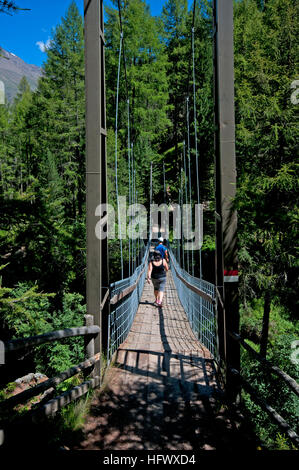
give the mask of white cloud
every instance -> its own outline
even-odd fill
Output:
[[[45,42],[41,41],[37,41],[36,44],[39,48],[41,52],[46,52],[46,50],[50,47],[51,43],[51,39],[49,37],[48,40]]]

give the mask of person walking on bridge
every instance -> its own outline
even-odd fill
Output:
[[[159,239],[159,243],[155,249],[156,250],[160,252],[161,254],[162,259],[166,259],[167,262],[169,262],[168,250],[167,249],[163,244],[164,239],[161,236]]]
[[[154,288],[155,302],[156,305],[161,307],[166,283],[166,273],[169,269],[166,260],[162,258],[160,251],[156,250],[154,252],[153,259],[149,263],[148,271],[147,276],[147,281],[150,285],[150,281],[152,280]]]

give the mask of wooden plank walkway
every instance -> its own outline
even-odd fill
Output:
[[[169,271],[162,309],[154,306],[153,286],[146,283],[137,314],[128,337],[117,352],[115,364],[107,374],[104,389],[94,398],[89,416],[84,427],[82,442],[74,449],[115,450],[184,450],[221,449],[234,448],[238,440],[238,423],[232,421],[219,411],[219,403],[215,393],[219,388],[216,378],[216,372],[209,351],[198,342],[191,329],[185,313],[178,298],[171,272]]]

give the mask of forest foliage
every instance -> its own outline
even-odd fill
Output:
[[[54,31],[37,90],[32,93],[25,78],[19,83],[19,92],[12,105],[0,106],[0,250],[1,260],[0,319],[3,338],[26,336],[69,326],[82,325],[85,308],[85,104],[83,19],[72,1],[65,16]],[[238,183],[237,197],[240,273],[241,332],[253,346],[294,377],[298,377],[298,365],[290,361],[293,343],[298,335],[298,181],[296,105],[291,99],[293,82],[298,78],[298,4],[292,0],[239,0],[234,6],[236,152]],[[130,100],[130,136],[133,146],[138,202],[149,205],[149,165],[153,162],[153,195],[156,203],[163,202],[163,163],[167,185],[167,202],[178,202],[184,143],[188,140],[186,110],[189,97],[191,194],[193,201],[197,199],[191,37],[193,14],[186,0],[166,0],[160,17],[153,17],[144,0],[123,0],[122,7],[127,84],[122,63],[119,96],[118,153],[119,194],[129,196],[128,138],[127,131],[127,96]],[[205,204],[204,224],[203,272],[208,278],[214,246],[214,153],[212,5],[210,0],[197,0],[194,28],[196,77],[197,136],[199,159],[200,200]],[[116,205],[115,176],[115,116],[118,60],[120,33],[117,0],[106,10],[106,57],[108,197],[111,204]],[[40,371],[51,375],[82,359],[83,346],[80,340],[71,340],[72,349],[64,344],[40,347],[35,366]],[[242,360],[243,374],[254,380],[256,387],[295,425],[297,403],[284,388],[275,394],[267,388],[257,365],[244,354]],[[267,445],[278,447],[282,438],[247,396],[246,405]],[[118,241],[111,241],[110,280],[116,281],[120,274]],[[128,246],[124,243],[124,263],[128,263]]]

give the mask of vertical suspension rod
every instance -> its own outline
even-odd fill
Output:
[[[197,132],[197,119],[196,115],[197,111],[196,102],[196,93],[195,70],[195,57],[194,36],[195,28],[193,24],[192,31],[192,52],[193,74],[193,90],[194,112],[194,121],[195,141],[195,145],[196,167],[196,173],[197,195],[197,203],[199,206],[200,202],[200,196],[199,175],[199,168],[198,155]],[[202,264],[201,247],[199,251],[200,257],[199,263],[200,269],[200,277],[202,280]],[[194,2],[194,16],[195,14],[195,0]]]
[[[182,208],[181,212],[182,216],[181,215],[182,227],[181,233],[182,251],[182,265],[184,270],[185,268],[184,249],[184,229],[183,231],[184,224],[184,220],[183,201],[183,169],[181,166],[181,179],[180,183],[181,189],[180,188],[181,200],[181,206]]]
[[[153,164],[151,160],[150,167],[150,214],[149,231],[149,238],[151,241],[152,235],[152,210],[151,212],[152,206],[152,199],[153,195],[152,180]]]
[[[191,179],[191,169],[190,148],[190,132],[189,111],[189,95],[186,100],[187,110],[187,147],[189,174],[189,198],[191,209],[191,219],[190,221],[191,231],[193,226],[192,209],[192,195],[191,186],[192,188]],[[191,254],[192,258],[191,257],[192,267],[192,276],[194,276],[194,252],[192,248]]]
[[[119,20],[120,33],[122,37],[122,53],[124,69],[125,80],[126,94],[127,101],[128,123],[128,166],[130,170],[130,113],[130,103],[128,86],[127,67],[126,63],[125,44],[125,39],[123,30],[123,26],[121,8],[120,0],[118,0],[118,4]],[[133,243],[130,236],[129,237],[129,276],[131,271],[131,262],[130,257],[133,250]],[[130,180],[129,182],[129,200],[131,194],[131,203],[132,201],[132,191],[130,191]],[[129,172],[129,181],[131,178],[130,171]],[[132,246],[132,251],[131,249]]]
[[[130,165],[131,167],[130,154],[131,147],[130,140],[130,104],[129,99],[127,99],[128,119],[128,166],[129,182],[129,186],[128,190],[129,194],[129,200],[128,202],[130,207],[131,201],[131,170]],[[131,275],[131,261],[130,263],[131,255],[131,238],[129,233],[128,241],[129,257],[128,261],[129,271],[129,278]]]
[[[164,203],[166,203],[166,185],[165,170],[165,163],[163,160],[163,180],[164,196]]]
[[[118,66],[117,85],[116,104],[116,108],[115,131],[115,177],[116,197],[117,201],[118,223],[118,234],[120,242],[121,266],[121,279],[125,278],[124,277],[123,262],[122,239],[120,214],[119,194],[118,191],[118,117],[119,95],[119,88],[120,76],[121,60],[122,48],[123,34],[121,31],[120,36],[119,57]]]
[[[183,145],[183,149],[184,167],[184,172],[185,192],[185,196],[186,206],[187,208],[188,200],[187,179],[186,157],[186,148],[185,141],[184,141]],[[190,270],[189,261],[190,256],[189,249],[187,252],[187,271],[189,274]],[[189,232],[189,213],[188,209],[186,213],[187,233]]]

